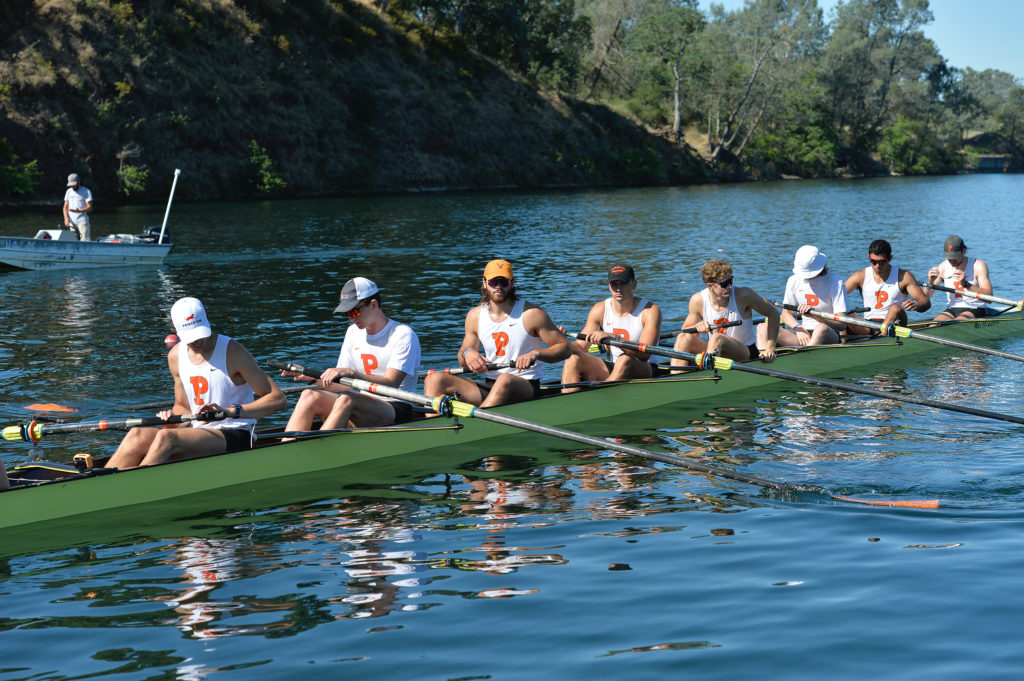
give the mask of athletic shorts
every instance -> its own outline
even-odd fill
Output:
[[[224,436],[226,443],[226,451],[244,451],[252,448],[253,442],[252,431],[246,428],[222,428],[218,431]]]
[[[759,359],[760,351],[755,343],[747,346],[749,354],[748,361]]]
[[[541,391],[540,387],[541,383],[539,379],[528,380],[533,389],[533,397],[530,399],[535,399],[541,396]],[[486,378],[483,383],[488,390],[493,386],[495,380],[493,379]]]
[[[389,401],[394,411],[394,423],[397,424],[408,422],[420,415],[413,409],[411,404],[401,401]]]
[[[983,318],[989,316],[989,308],[985,307],[980,307],[976,308],[963,306],[961,307],[951,307],[946,309],[945,312],[951,314],[956,317],[964,312],[971,312],[975,318]]]

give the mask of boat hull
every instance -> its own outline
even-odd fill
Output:
[[[469,418],[454,427],[447,419],[435,418],[414,425],[320,435],[293,442],[268,444],[246,452],[230,453],[104,475],[12,489],[0,494],[0,529],[142,504],[162,502],[189,495],[335,469],[413,455],[418,458],[456,447],[474,446],[481,452],[484,442],[505,436],[533,437],[551,446],[552,439],[489,421]],[[569,395],[500,407],[496,411],[525,420],[606,436],[627,434],[632,422],[647,423],[639,415],[650,410],[698,405],[705,410],[763,396],[766,389],[776,389],[782,380],[734,369],[717,373],[702,371],[675,377],[608,384]],[[780,356],[774,364],[761,366],[799,374],[843,376],[864,375],[864,367],[913,361],[923,353],[949,350],[945,347],[912,338],[904,341],[883,338],[854,344],[818,348]],[[995,318],[960,322],[927,330],[929,334],[975,343],[1018,333],[1024,318],[1018,313]],[[259,508],[259,499],[253,499],[250,508]],[[495,449],[488,444],[485,451],[495,453]]]
[[[0,237],[0,265],[9,268],[27,270],[53,270],[160,264],[171,248],[171,244],[106,242],[96,241],[74,241],[17,237]]]

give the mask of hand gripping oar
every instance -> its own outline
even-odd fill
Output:
[[[119,411],[147,411],[172,408],[175,405],[173,401],[164,400],[130,405],[114,408]],[[299,392],[316,387],[309,383],[305,383],[301,385],[286,386],[281,388],[281,392],[285,394]]]
[[[663,340],[676,337],[681,334],[692,334],[699,333],[696,327],[688,327],[674,331],[660,334],[660,339]],[[735,320],[733,321],[712,325],[710,325],[709,330],[715,330],[742,325],[742,320]]]
[[[450,367],[442,369],[432,369],[419,372],[417,377],[422,378],[435,373],[441,373],[453,375],[468,374],[478,373],[466,367]],[[512,367],[516,367],[514,362],[502,362],[498,363],[486,363],[486,371],[498,370]]]
[[[880,331],[884,335],[891,337],[912,338],[943,345],[1024,362],[1024,356],[948,339],[920,332],[914,329],[893,324],[887,325],[843,314],[827,313],[811,310],[807,314],[820,319],[824,319],[862,326]],[[798,311],[797,305],[783,304],[784,309]]]
[[[938,285],[927,283],[919,283],[919,286],[935,290],[954,293],[984,301],[1008,305],[1014,309],[1019,311],[1024,310],[1024,300],[1015,301],[990,295]]]
[[[44,436],[58,434],[103,431],[126,431],[136,427],[159,426],[184,423],[192,421],[209,421],[222,420],[227,417],[224,411],[188,415],[173,415],[166,420],[156,417],[140,417],[118,420],[103,420],[91,422],[67,423],[43,423],[34,421],[21,425],[5,427],[2,431],[3,440],[16,441],[37,442]]]
[[[984,410],[884,391],[849,383],[787,372],[739,362],[707,353],[696,354],[666,349],[659,346],[643,345],[626,341],[606,340],[605,343],[633,349],[643,352],[691,361],[703,369],[733,370],[810,384],[837,390],[863,394],[879,398],[911,403],[938,409],[956,412],[1020,424],[1024,424],[1024,418],[992,411]]]
[[[485,410],[470,404],[464,403],[447,396],[433,398],[362,380],[337,377],[335,381],[363,391],[426,406],[444,416],[472,417],[551,436],[685,468],[724,478],[781,491],[825,495],[834,499],[870,505],[924,508],[937,508],[940,503],[936,500],[913,501],[909,500],[863,500],[834,495],[823,488],[817,486],[782,482],[744,474],[733,470],[693,461],[563,429]],[[321,372],[292,363],[269,361],[272,368],[285,369],[318,379]]]

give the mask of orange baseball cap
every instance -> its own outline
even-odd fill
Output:
[[[486,266],[483,275],[485,280],[497,277],[504,277],[511,280],[513,279],[513,272],[511,264],[505,260],[497,259],[489,262]]]

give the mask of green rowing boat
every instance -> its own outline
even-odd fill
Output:
[[[511,426],[484,420],[432,418],[400,426],[309,434],[291,442],[282,442],[280,433],[260,433],[254,450],[229,453],[119,472],[100,469],[104,459],[96,457],[95,468],[37,461],[18,465],[8,471],[11,489],[0,493],[0,530],[185,497],[243,485],[260,483],[415,454],[419,457],[457,446],[462,447],[521,432]],[[696,401],[704,408],[720,406],[734,393],[754,391],[779,382],[779,378],[737,371],[700,370],[681,375],[590,386],[574,394],[545,397],[531,402],[504,406],[491,411],[552,426],[575,427],[611,435],[623,434],[608,428],[620,428],[640,412]],[[879,338],[783,352],[771,367],[802,375],[836,375],[867,366],[913,358],[921,353],[938,351],[944,347],[911,339]],[[983,319],[952,322],[928,329],[928,334],[968,343],[1012,336],[1020,331],[1024,313],[1017,312]],[[249,508],[260,508],[260,500],[252,498]]]

